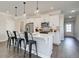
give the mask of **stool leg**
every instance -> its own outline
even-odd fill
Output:
[[[32,44],[29,44],[29,58],[31,58],[31,56]]]
[[[17,41],[18,40],[14,39],[14,52],[15,50],[15,49],[17,45],[16,46]]]
[[[12,39],[12,44],[14,47],[14,39]]]
[[[9,45],[9,39],[8,37],[7,44],[7,48]]]
[[[26,45],[24,41],[24,56],[25,58],[26,51],[27,43]]]
[[[19,39],[17,42],[17,52],[19,52]]]
[[[11,39],[9,39],[9,48],[10,50],[11,43]]]
[[[20,50],[21,48],[21,43],[22,41],[20,40],[19,44],[20,46]]]
[[[15,46],[16,48],[16,44],[17,40],[15,38],[15,44],[14,42]]]
[[[35,42],[36,53],[38,57],[37,47],[37,43]]]

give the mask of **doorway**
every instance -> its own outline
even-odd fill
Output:
[[[65,27],[65,31],[63,32],[65,32],[65,36],[69,36],[74,37],[74,22],[73,21],[69,22],[71,21],[67,22],[65,22],[65,26],[63,27]]]

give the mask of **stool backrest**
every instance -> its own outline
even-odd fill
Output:
[[[26,42],[28,42],[28,32],[24,32],[24,37],[25,35]]]
[[[8,29],[7,32],[6,30],[8,38],[10,38]]]
[[[12,33],[8,30],[5,32],[7,32],[7,36],[10,37],[12,37]]]
[[[16,40],[17,38],[16,31],[13,31],[15,38]]]

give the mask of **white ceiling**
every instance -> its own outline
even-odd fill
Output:
[[[65,15],[65,17],[71,16],[75,16],[74,17],[79,14],[79,1],[46,1],[42,2],[44,1],[39,1],[38,3],[39,7],[40,13],[42,13],[46,12],[51,11],[50,8],[51,7],[53,7],[55,11],[55,9],[57,9],[62,10],[62,11]],[[22,15],[23,13],[23,1],[3,1],[5,2],[1,1],[0,2],[0,11],[3,12],[9,11],[10,14],[14,15],[15,13],[15,11],[14,6],[18,6],[18,15]],[[38,2],[35,1],[27,1],[26,4],[26,13],[29,15],[33,15],[35,10],[36,10],[36,3]],[[71,9],[72,11],[73,9],[78,10],[74,13],[70,13]]]

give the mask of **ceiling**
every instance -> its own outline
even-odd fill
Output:
[[[73,16],[74,17],[79,14],[79,10],[78,12],[79,8],[79,1],[39,1],[38,4],[40,12],[41,13],[43,13],[51,11],[50,7],[51,8],[52,6],[53,9],[51,10],[60,10],[64,13],[66,18],[69,16]],[[0,1],[0,12],[5,12],[9,11],[10,14],[14,15],[15,13],[14,5],[15,6],[17,6],[18,7],[17,12],[18,15],[22,15],[23,13],[23,1]],[[26,14],[29,15],[33,15],[35,10],[36,10],[36,3],[38,2],[34,1],[27,1],[26,4]],[[71,10],[78,10],[74,13],[70,13]]]

